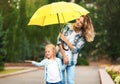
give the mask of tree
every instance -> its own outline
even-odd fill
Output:
[[[116,61],[119,56],[120,58],[120,46],[119,48],[120,44],[119,45],[120,41],[120,40],[117,39],[120,39],[120,28],[119,30],[120,25],[120,21],[118,17],[120,17],[120,13],[119,15],[120,9],[119,11],[120,5],[119,6],[120,2],[120,1],[116,0],[105,0],[107,1],[102,0],[98,0],[96,3],[98,4],[96,5],[98,9],[99,18],[103,20],[102,26],[106,31],[107,29],[106,34],[106,38],[107,42],[106,40],[106,46],[105,44],[106,48],[105,51],[108,51],[105,53],[108,53],[109,57],[110,55],[112,61]]]
[[[0,71],[4,69],[3,56],[4,52],[3,45],[3,39],[4,35],[3,26],[3,21],[2,23],[3,19],[1,13],[0,14]]]

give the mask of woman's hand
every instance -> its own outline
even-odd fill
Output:
[[[65,65],[68,64],[69,60],[67,56],[63,56],[63,61]]]
[[[66,43],[67,40],[65,36],[61,33],[60,34],[60,39]]]
[[[65,54],[65,53],[61,44],[58,45],[58,46],[60,50],[61,54],[61,55],[63,59],[64,64],[68,64],[69,59],[68,58]]]

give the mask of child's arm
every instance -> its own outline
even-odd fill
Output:
[[[33,62],[30,60],[25,60],[25,62],[29,63]]]
[[[42,61],[40,62],[32,61],[32,65],[39,66],[37,67],[44,66],[45,63]]]
[[[46,65],[45,64],[45,60],[40,61],[42,62],[31,61],[29,60],[24,61],[26,62],[33,63],[31,64],[39,67],[42,66]]]

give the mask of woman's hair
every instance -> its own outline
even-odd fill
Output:
[[[90,42],[94,40],[95,34],[94,35],[94,30],[91,19],[90,17],[86,15],[87,16],[80,16],[84,18],[83,27],[83,36],[85,37],[86,41]]]
[[[47,44],[45,47],[45,50],[47,48],[51,48],[53,52],[55,58],[56,54],[56,49],[55,45],[51,44]]]

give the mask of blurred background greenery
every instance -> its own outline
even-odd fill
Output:
[[[28,26],[27,24],[34,13],[38,8],[46,4],[59,1],[65,1],[69,2],[72,1],[84,7],[91,12],[89,14],[92,19],[92,20],[96,34],[95,39],[92,43],[86,43],[84,47],[81,51],[79,57],[78,64],[83,65],[88,65],[88,59],[94,61],[98,61],[103,58],[107,59],[113,63],[120,62],[120,19],[119,21],[120,13],[120,0],[0,0],[0,67],[1,71],[5,62],[24,62],[24,60],[33,60],[40,61],[44,56],[44,45],[49,42],[50,42],[56,45],[56,42],[57,36],[59,32],[58,25],[52,25],[43,27],[39,26]]]

